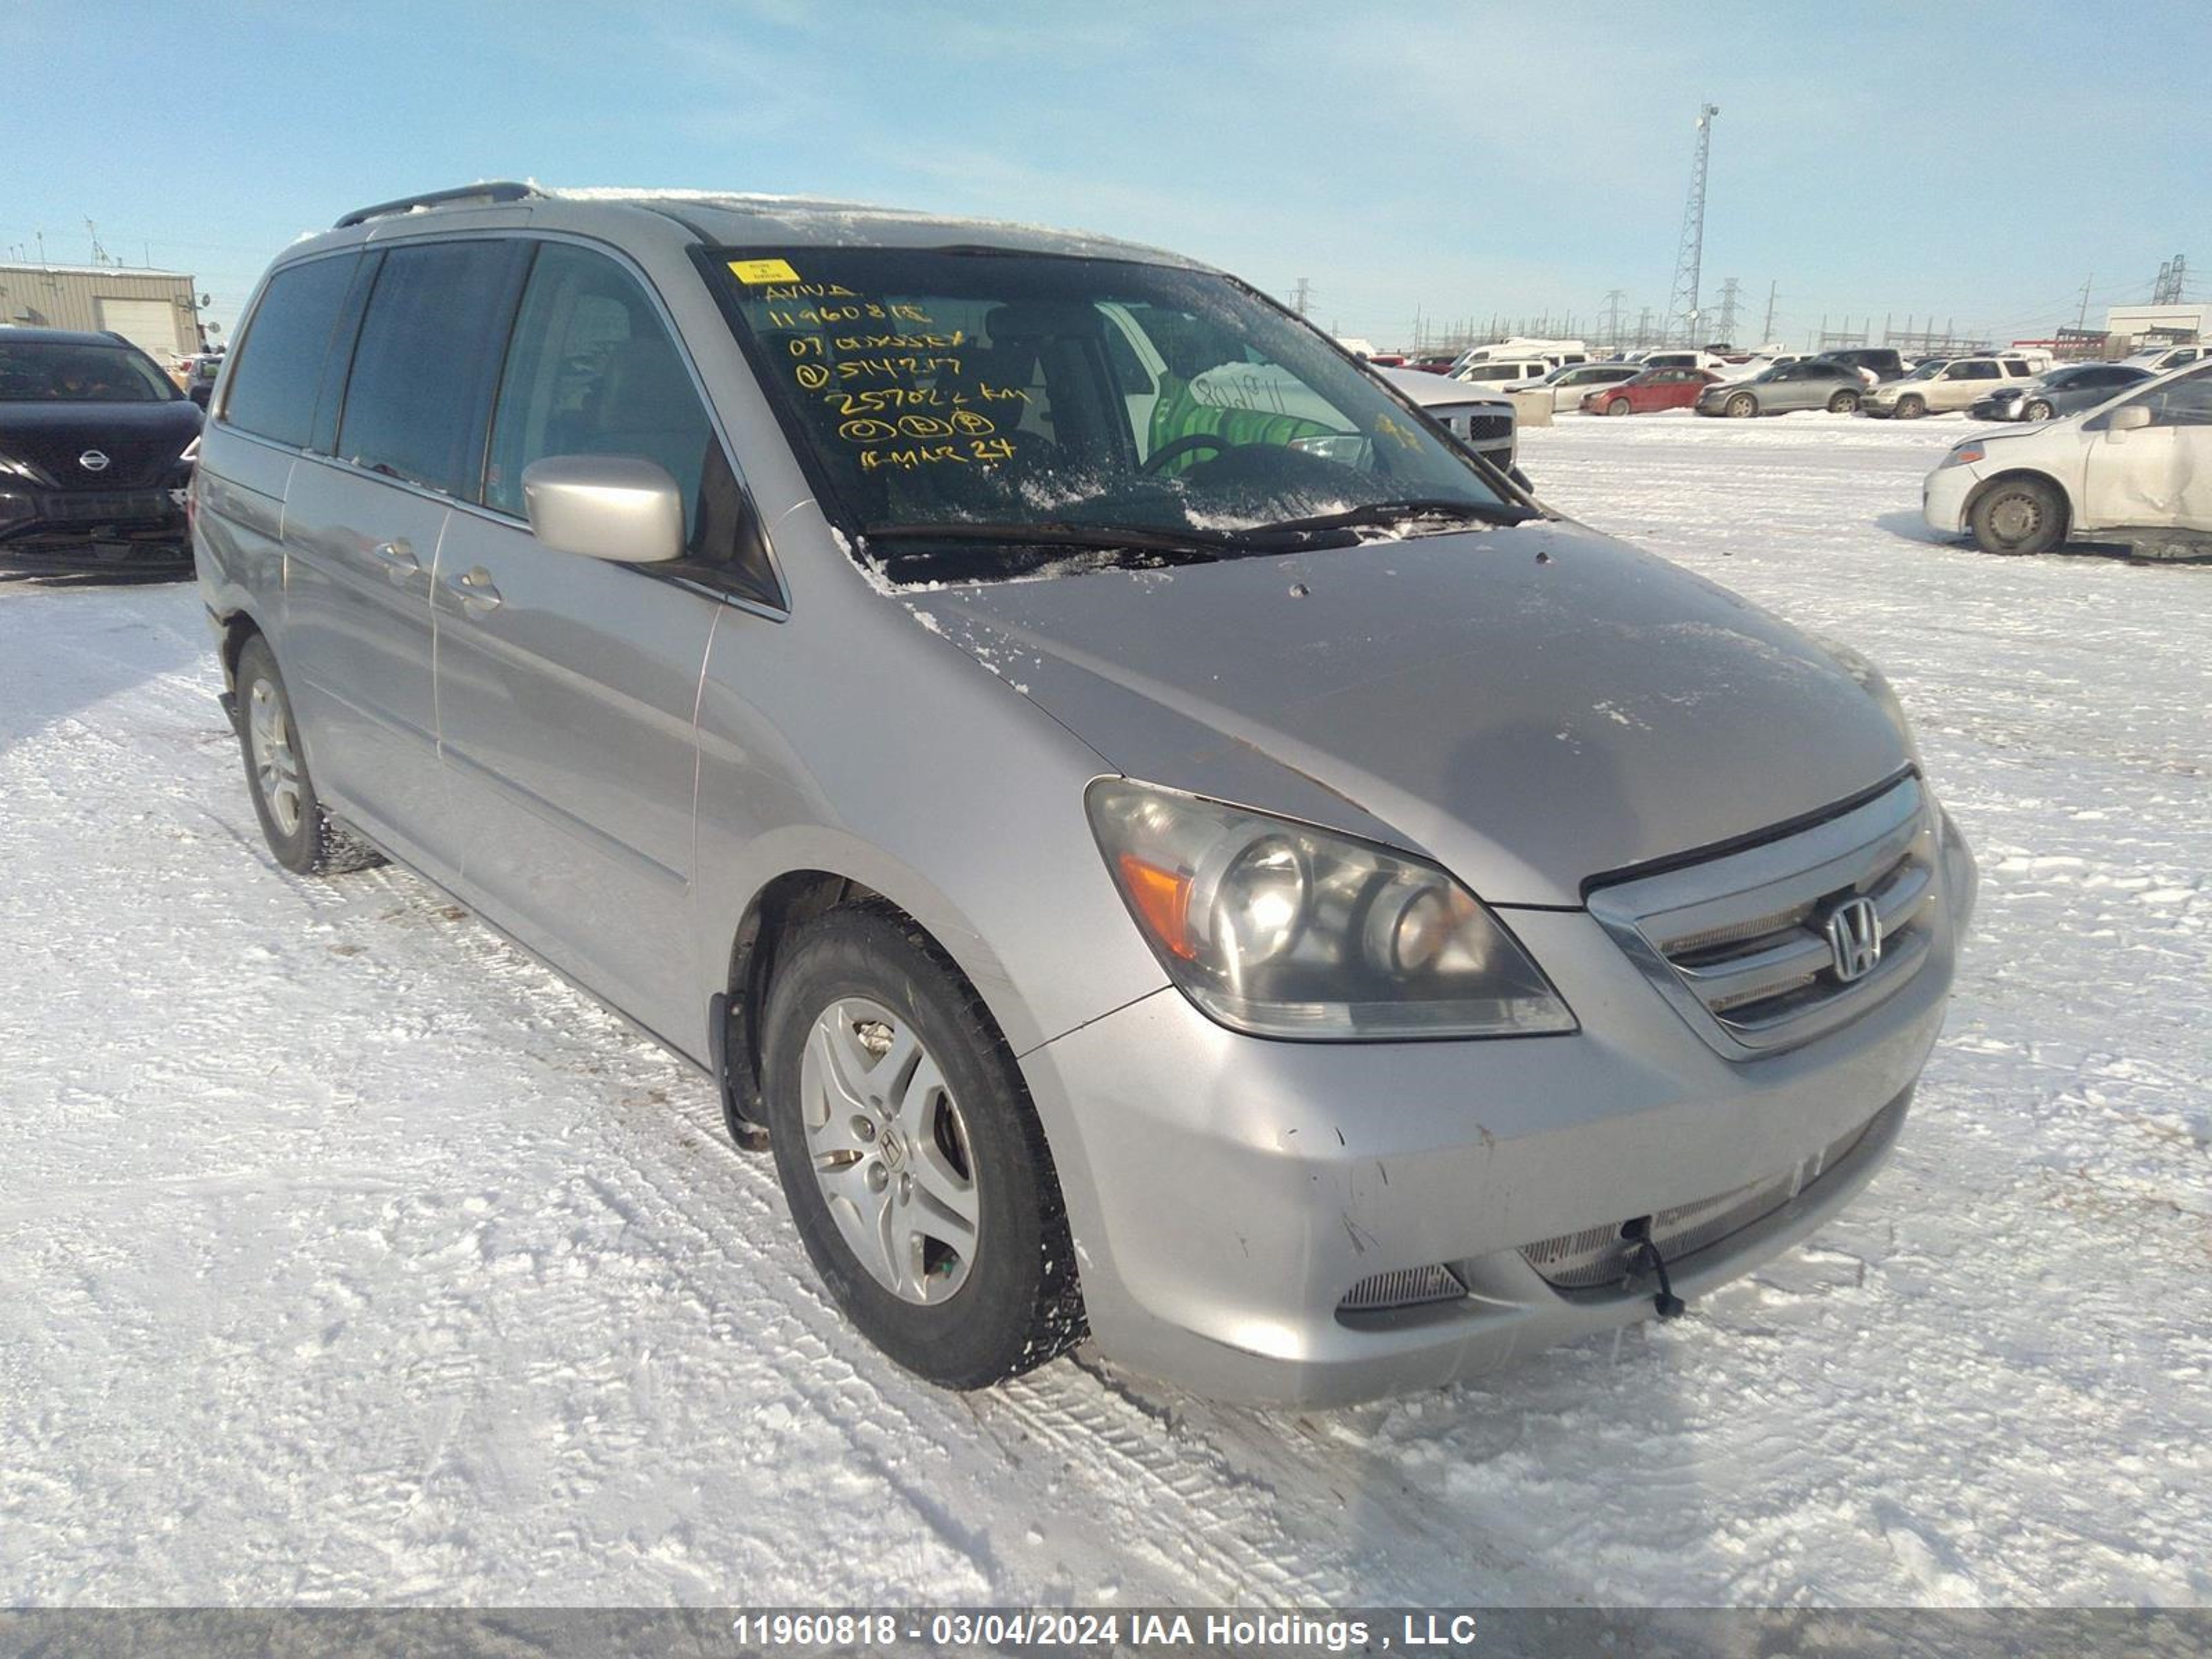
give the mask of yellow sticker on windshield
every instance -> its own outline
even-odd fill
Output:
[[[727,262],[727,268],[741,282],[748,285],[765,285],[798,283],[801,278],[787,261],[779,258],[733,260]]]

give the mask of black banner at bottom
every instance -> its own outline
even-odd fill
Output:
[[[2203,1659],[2212,1653],[2212,1609],[2003,1609],[1103,1608],[772,1609],[35,1609],[0,1611],[0,1659],[724,1659],[1034,1654],[1077,1659],[1095,1656],[1285,1656],[1287,1659],[1387,1655],[1423,1659],[1528,1656],[1534,1659]]]

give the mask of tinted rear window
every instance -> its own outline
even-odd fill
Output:
[[[489,367],[503,341],[513,247],[507,241],[480,240],[396,247],[386,255],[365,314],[348,385],[337,451],[341,457],[372,471],[448,493],[471,495],[482,459]]]
[[[305,445],[309,434],[324,365],[340,309],[357,264],[357,256],[349,254],[306,262],[276,272],[270,279],[246,332],[227,394],[222,419],[243,430],[288,445]]]

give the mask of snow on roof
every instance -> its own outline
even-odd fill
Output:
[[[109,265],[78,265],[44,263],[0,263],[0,276],[18,276],[58,275],[161,278],[185,281],[191,280],[190,274],[162,269]]]

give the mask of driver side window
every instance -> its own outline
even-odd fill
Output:
[[[538,247],[514,331],[496,405],[483,489],[486,506],[518,517],[526,516],[522,476],[532,462],[549,457],[581,455],[635,457],[658,463],[674,478],[684,504],[689,565],[765,603],[778,603],[779,592],[744,495],[683,358],[645,291],[629,274],[603,254],[550,241]]]
[[[2191,374],[2161,386],[2139,401],[2151,411],[2151,424],[2155,427],[2212,427],[2212,370]]]

